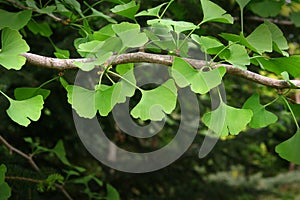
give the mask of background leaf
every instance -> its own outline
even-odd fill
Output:
[[[29,51],[29,47],[27,44],[25,40],[23,40],[21,34],[17,31],[6,28],[2,31],[1,40],[2,48],[0,52],[0,64],[7,69],[12,69],[19,70],[24,65],[26,61],[25,57],[18,55]]]
[[[7,183],[5,181],[5,175],[7,171],[6,165],[2,164],[0,166],[0,200],[5,200],[9,199],[9,198],[11,195],[11,189]]]
[[[252,0],[236,0],[236,1],[239,5],[241,10],[245,9],[243,8]]]

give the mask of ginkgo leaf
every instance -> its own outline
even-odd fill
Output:
[[[140,12],[135,15],[135,17],[142,16],[152,16],[159,17],[159,13],[161,9],[164,5],[168,4],[169,3],[164,3],[162,4],[161,4],[153,8],[148,9]]]
[[[179,87],[185,87],[189,85],[190,85],[191,89],[196,93],[204,94],[210,91],[211,89],[216,87],[221,84],[222,78],[226,72],[226,68],[222,67],[217,68],[210,71],[202,71],[194,69],[191,65],[184,60],[178,57],[175,57],[173,63],[171,70],[172,77],[173,77]]]
[[[225,60],[233,65],[242,69],[246,69],[246,65],[249,65],[250,63],[250,59],[244,46],[237,44],[231,44],[228,49],[230,51],[227,51],[223,53],[220,54],[220,57],[225,59]]]
[[[201,0],[201,3],[204,16],[202,23],[209,22],[215,22],[228,23],[232,24],[233,22],[233,18],[230,14],[226,14],[226,11],[222,8],[216,4],[208,0]]]
[[[137,5],[135,1],[130,1],[130,2],[126,4],[118,5],[111,9],[112,12],[119,15],[126,17],[130,19],[134,19],[135,17],[136,12],[139,10],[139,5]]]
[[[173,30],[178,33],[182,33],[180,32],[196,29],[200,28],[191,22],[181,21],[176,21],[169,19],[151,19],[153,20],[148,20],[147,23],[149,25],[155,25],[159,24],[165,26],[165,28],[168,27],[173,27]],[[167,28],[166,30],[168,30]]]
[[[113,54],[112,52],[107,52],[109,53],[106,53],[97,57],[95,61],[89,62],[75,62],[73,63],[81,69],[81,70],[86,71],[90,71],[92,70],[97,66],[104,64]]]
[[[297,131],[292,137],[276,146],[275,150],[279,155],[279,156],[288,161],[296,164],[300,164],[300,158],[299,154],[300,150],[300,129],[297,129]]]
[[[39,95],[38,95],[31,98],[24,100],[17,101],[10,98],[8,98],[10,105],[8,109],[6,111],[10,118],[17,123],[23,126],[27,126],[29,125],[31,121],[29,120],[36,121],[39,119],[41,115],[41,111],[43,108],[44,101],[43,100],[43,96]]]
[[[211,112],[205,113],[202,119],[202,120],[204,124],[218,135],[221,136],[228,136],[229,134],[236,135],[240,133],[244,128],[245,130],[246,125],[250,122],[253,115],[252,111],[248,109],[238,109],[227,105],[223,102],[221,102],[218,108],[215,110]],[[220,124],[217,126],[213,125],[216,123],[222,123],[223,127],[221,128],[220,129]],[[220,118],[222,115],[225,119]],[[224,109],[226,113],[225,115],[224,113]]]
[[[249,125],[250,125],[251,128],[262,128],[274,123],[278,120],[278,117],[274,114],[270,112],[265,109],[265,106],[262,106],[259,101],[259,96],[258,94],[254,94],[244,103],[243,108],[252,110],[253,114],[253,116]]]
[[[116,24],[112,26],[112,28],[114,31],[120,38],[121,39],[124,46],[128,47],[132,47],[132,48],[136,47],[140,47],[144,45],[144,44],[148,42],[148,38],[146,34],[140,32],[140,27],[138,24],[134,24],[126,22],[122,22],[121,24]]]
[[[3,200],[9,199],[9,198],[11,195],[11,189],[9,185],[5,181],[5,175],[7,171],[7,167],[3,164],[1,164],[0,167],[0,199]]]
[[[14,30],[18,30],[24,27],[28,22],[31,19],[32,11],[26,10],[19,12],[16,13],[10,12],[0,9],[0,30],[4,28],[9,28]]]
[[[19,87],[21,88],[16,88],[14,91],[14,95],[16,100],[23,100],[28,99],[37,95],[39,95],[43,96],[43,100],[45,100],[50,94],[50,90],[45,89],[41,88],[37,87],[39,88]]]
[[[96,114],[97,111],[95,107],[95,91],[93,90],[89,90],[79,86],[73,85],[68,85],[66,86],[68,101],[72,106],[72,107],[80,117],[91,118],[93,118]]]
[[[139,118],[143,120],[151,120],[158,121],[162,120],[165,116],[165,114],[169,114],[174,110],[176,106],[177,94],[177,90],[174,81],[170,79],[163,84],[156,88],[151,90],[143,90],[142,93],[142,97],[140,101],[131,111],[131,115],[135,118]]]
[[[2,48],[0,52],[0,65],[1,65],[7,69],[12,69],[19,70],[25,64],[26,60],[26,58],[19,55],[28,51],[29,51],[29,47],[26,42],[27,41],[23,40],[21,34],[17,31],[6,28],[2,30],[1,41]]]
[[[134,95],[136,82],[133,71],[132,69],[125,74],[121,76],[124,78],[111,86],[102,84],[94,90],[87,89],[79,86],[73,85],[68,85],[62,78],[61,80],[68,93],[68,101],[72,106],[72,107],[77,113],[80,117],[89,118],[94,118],[98,110],[101,116],[107,116],[108,114],[113,108],[117,103],[122,103],[126,101],[126,97],[130,97]]]
[[[241,10],[245,9],[243,8],[252,0],[236,0],[239,5]]]
[[[266,24],[262,24],[256,28],[250,35],[246,37],[247,42],[253,47],[254,47],[257,53],[261,54],[264,52],[272,52],[272,35],[267,25]]]
[[[202,51],[209,54],[216,54],[220,52],[225,46],[217,39],[213,37],[209,36],[203,36],[199,37],[198,35],[193,34],[192,33],[191,38],[200,45]]]

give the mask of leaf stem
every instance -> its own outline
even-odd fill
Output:
[[[41,84],[38,88],[41,88],[51,82],[59,78],[61,76],[57,76]]]
[[[280,96],[283,100],[287,106],[292,116],[298,130],[300,129],[298,122],[294,113],[288,102],[285,97],[286,96]]]
[[[244,22],[243,9],[241,9],[241,19],[240,17],[241,23],[241,32],[243,35],[244,29]]]
[[[110,73],[122,79],[128,83],[132,86],[137,89],[141,92],[145,91],[143,89],[139,87],[135,84],[130,81],[117,73],[116,73],[112,71],[108,71],[108,73]]]
[[[267,107],[272,104],[276,102],[280,97],[279,95],[278,97],[277,97],[270,102],[262,106]]]
[[[10,97],[6,95],[3,91],[0,90],[0,92],[3,96],[9,100],[12,99]]]
[[[157,17],[160,19],[161,19],[169,7],[174,1],[175,0],[170,0],[170,1],[166,7],[163,11],[161,15]]]

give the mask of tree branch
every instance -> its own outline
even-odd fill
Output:
[[[10,144],[0,135],[0,142],[4,144],[9,150],[10,152],[14,152],[18,154],[27,160],[34,169],[34,170],[39,171],[40,171],[39,167],[36,164],[32,158],[32,156],[30,155],[25,154],[25,153],[18,149],[14,147]]]
[[[151,53],[138,52],[134,53],[130,53],[122,54],[117,56],[113,56],[107,61],[112,65],[122,64],[129,63],[137,63],[144,62],[151,63],[160,64],[168,66],[172,66],[173,62],[174,56],[168,55],[153,54]],[[69,59],[62,59],[46,57],[30,53],[23,53],[22,56],[26,57],[28,63],[36,66],[54,69],[61,70],[74,69],[79,68],[73,62],[91,62],[95,60],[91,58]],[[222,66],[226,68],[228,74],[230,74],[267,86],[274,88],[280,89],[289,88],[295,88],[284,80],[278,80],[263,76],[259,74],[249,71],[238,68],[228,64],[215,64],[211,67],[216,68]],[[186,58],[182,58],[191,64],[195,68],[200,69],[206,66],[206,61]],[[300,87],[300,80],[290,80],[294,85]]]

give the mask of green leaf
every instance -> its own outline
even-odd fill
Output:
[[[113,36],[115,36],[115,33],[112,28],[112,24],[109,24],[105,26],[98,31],[95,31],[93,34],[93,38],[96,40],[103,41]]]
[[[67,85],[66,89],[68,93],[68,101],[72,106],[72,107],[77,113],[80,117],[91,118],[95,117],[98,109],[101,116],[107,116],[108,114],[113,108],[117,103],[122,103],[126,101],[126,97],[130,97],[134,95],[135,89],[133,85],[137,84],[134,75],[133,70],[132,70],[123,75],[123,79],[118,82],[110,86],[102,84],[94,90],[90,90],[79,86],[71,85]],[[130,83],[126,82],[129,81]]]
[[[125,74],[126,73],[134,68],[134,63],[127,63],[125,64],[120,64],[116,66],[116,71],[121,75]]]
[[[50,24],[46,22],[38,23],[36,21],[32,20],[27,24],[28,29],[33,33],[36,34],[40,34],[42,36],[46,37],[50,37],[53,33],[49,25]]]
[[[148,38],[146,34],[144,33],[140,33],[140,27],[138,24],[134,24],[126,22],[122,22],[124,23],[112,25],[112,28],[117,35],[119,36],[122,41],[123,44],[127,47],[132,47],[132,48],[136,47],[140,47],[147,43],[148,42]]]
[[[107,194],[106,199],[111,200],[120,200],[120,196],[118,192],[112,185],[108,184],[106,186],[107,190]]]
[[[203,36],[199,37],[198,35],[193,34],[192,33],[191,38],[200,45],[202,51],[210,55],[219,53],[225,46],[217,39],[213,37],[209,36]]]
[[[226,68],[222,67],[217,68],[210,71],[206,71],[206,72],[199,70],[194,69],[191,65],[184,60],[178,57],[175,57],[174,60],[171,70],[172,77],[173,77],[179,87],[185,87],[189,85],[190,85],[192,90],[196,93],[204,94],[208,92],[213,88],[214,88],[221,84],[222,78],[226,72]]]
[[[72,107],[80,117],[90,118],[90,119],[94,117],[95,116],[97,111],[95,107],[95,91],[86,89],[75,85],[69,85],[67,86],[66,86],[68,101],[72,106]]]
[[[259,96],[258,94],[254,94],[244,103],[243,108],[244,109],[248,109],[252,110],[253,114],[252,121],[251,119],[250,126],[252,128],[262,128],[274,123],[278,120],[278,117],[274,114],[273,113],[266,110],[265,107],[266,106],[261,105],[259,101]]]
[[[18,55],[29,51],[29,47],[26,42],[27,41],[23,40],[21,34],[17,31],[6,28],[2,30],[1,40],[2,48],[0,52],[0,65],[1,65],[7,69],[12,69],[19,70],[24,65],[26,61],[25,57]]]
[[[169,114],[174,110],[176,106],[177,94],[177,90],[174,81],[170,79],[163,84],[156,88],[151,90],[146,91],[142,90],[142,97],[140,101],[131,111],[131,115],[135,118],[139,118],[142,120],[151,120],[158,121],[162,120],[165,116],[165,114]]]
[[[92,15],[91,16],[99,17],[102,18],[111,23],[115,23],[114,24],[118,22],[109,16],[107,15],[106,15],[103,13],[93,8],[91,8],[92,12]]]
[[[37,95],[37,96],[29,98],[29,99],[17,101],[10,98],[8,98],[8,99],[10,103],[10,107],[6,111],[10,118],[17,123],[21,125],[26,127],[30,124],[30,120],[35,121],[39,119],[41,115],[41,111],[43,108],[44,101],[43,100],[43,96],[39,95]]]
[[[96,66],[99,66],[105,63],[113,54],[112,52],[109,52],[104,54],[99,57],[97,57],[95,61],[89,62],[75,62],[73,63],[81,69],[81,70],[85,71],[89,71],[93,70]]]
[[[226,11],[222,8],[216,4],[208,0],[201,0],[201,3],[204,16],[202,23],[209,22],[217,22],[233,24],[233,18],[230,14],[226,14]]]
[[[55,46],[54,47],[56,52],[54,52],[54,55],[58,58],[64,59],[68,59],[70,57],[70,53],[69,50],[64,50],[59,48]]]
[[[263,23],[267,25],[269,29],[271,34],[272,34],[273,48],[276,51],[284,55],[286,55],[287,54],[283,51],[286,50],[289,48],[286,38],[284,36],[282,31],[274,24],[268,21],[266,21]]]
[[[139,9],[139,5],[138,4],[137,6],[135,1],[130,1],[132,2],[126,3],[128,4],[118,5],[111,9],[112,12],[119,15],[126,17],[133,20],[135,19],[135,15],[136,13]]]
[[[276,146],[275,150],[279,155],[279,156],[288,161],[296,164],[300,164],[300,158],[299,154],[300,150],[300,129],[297,129],[297,131],[292,137]]]
[[[253,114],[251,110],[247,109],[238,109],[227,105],[223,102],[221,102],[218,108],[215,110],[211,112],[205,113],[202,119],[202,120],[204,124],[218,135],[221,136],[228,136],[229,134],[236,135],[240,133],[246,126],[251,120]],[[220,125],[216,126],[214,124],[218,123],[222,123],[223,121],[223,128],[220,128]],[[219,116],[222,116],[226,119],[224,120]],[[223,113],[225,109],[226,114],[224,115]]]
[[[7,171],[6,165],[2,164],[0,166],[0,200],[5,200],[9,199],[9,198],[11,195],[11,189],[7,183],[5,181],[5,174]]]
[[[70,8],[74,10],[82,17],[84,17],[84,16],[81,10],[81,6],[79,2],[76,0],[63,0],[62,2],[66,3]]]
[[[296,27],[300,27],[300,12],[293,12],[290,14],[290,18],[292,22],[293,22]]]
[[[225,59],[225,60],[233,65],[242,69],[246,69],[246,65],[249,65],[250,63],[250,59],[244,46],[237,44],[231,44],[228,49],[229,51],[229,53],[227,55],[225,51],[225,53],[220,55],[220,57]],[[225,56],[222,56],[223,55]]]
[[[6,11],[1,9],[0,10],[0,30],[4,28],[9,28],[14,30],[18,30],[24,27],[28,22],[31,19],[32,11],[27,10],[15,13]]]
[[[266,24],[262,24],[256,28],[248,37],[246,37],[247,42],[253,47],[254,47],[257,53],[261,54],[264,52],[272,52],[272,35],[270,31],[268,26]]]
[[[43,96],[43,100],[45,100],[50,94],[50,90],[45,89],[41,88],[37,87],[39,88],[19,87],[21,88],[16,88],[14,91],[14,95],[16,100],[23,100],[31,98],[35,96],[39,95]]]
[[[159,24],[164,26],[164,27],[166,30],[170,30],[165,27],[173,27],[174,31],[177,33],[179,33],[190,30],[198,29],[199,27],[194,24],[190,22],[182,21],[174,21],[170,19],[152,19],[154,20],[149,20],[148,19],[147,24],[152,26],[155,25]]]
[[[135,15],[135,17],[144,16],[152,16],[159,17],[159,13],[161,9],[164,5],[168,4],[167,2],[162,4],[161,4],[153,8],[147,9],[147,11],[144,11],[146,10],[140,12]]]
[[[272,58],[268,59],[260,57],[261,58],[256,58],[256,59],[261,66],[263,68],[269,71],[276,73],[277,75],[281,75],[281,73],[285,71],[295,77],[299,77],[300,75],[300,67],[299,69],[300,61],[300,56],[298,55],[295,55],[288,57]]]
[[[284,3],[284,1],[265,0],[260,0],[262,1],[257,1],[249,4],[251,10],[256,14],[260,16],[265,18],[268,17],[273,17],[279,14],[281,10],[281,8]]]
[[[236,0],[239,5],[241,10],[245,9],[243,8],[252,0]]]

